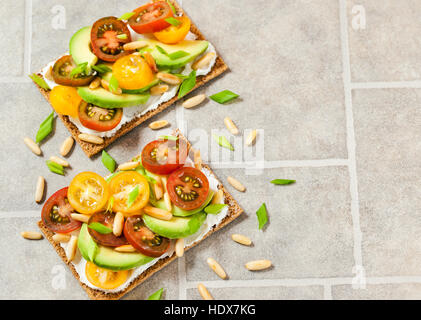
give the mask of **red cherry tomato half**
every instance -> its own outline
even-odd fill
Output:
[[[193,210],[198,208],[206,201],[209,191],[209,182],[206,176],[198,169],[190,167],[184,167],[170,174],[167,183],[167,188],[169,196],[172,202],[178,207],[185,210]]]
[[[107,234],[102,234],[96,231],[89,227],[88,227],[88,231],[91,236],[95,241],[97,243],[104,246],[112,247],[116,247],[126,245],[128,240],[123,236],[116,237],[112,232]],[[101,213],[96,213],[91,216],[88,222],[89,225],[95,222],[102,224],[112,230],[114,221],[115,214],[108,212],[99,212]]]
[[[80,228],[81,224],[79,221],[72,220],[71,215],[74,211],[67,198],[68,186],[54,193],[45,203],[42,210],[41,217],[44,224],[47,228],[53,232],[58,233],[68,233],[77,229]]]
[[[168,250],[170,242],[168,238],[162,237],[155,233],[150,230],[144,223],[141,215],[135,215],[127,218],[125,223],[124,230],[124,234],[128,242],[135,248],[140,252],[145,255],[152,257],[158,257],[165,253]]]
[[[183,166],[187,157],[188,151],[187,145],[183,140],[177,139],[176,141],[170,140],[157,140],[153,141],[146,145],[142,151],[141,157],[142,159],[142,163],[146,170],[156,174],[165,175],[170,173]]]
[[[123,48],[123,44],[131,42],[131,37],[130,32],[127,26],[123,21],[119,20],[115,17],[105,17],[95,22],[91,30],[91,44],[93,53],[100,59],[104,61],[113,62],[119,58],[134,52],[132,51],[125,51]]]
[[[138,8],[139,9],[134,10],[135,14],[128,20],[129,25],[134,31],[140,34],[157,32],[166,28],[171,25],[164,20],[173,16],[173,12],[167,2],[163,1],[159,1],[147,4]]]
[[[102,108],[88,103],[82,100],[79,105],[78,112],[78,117],[82,125],[87,128],[98,131],[102,132],[111,130],[117,126],[120,122],[122,118],[123,112],[121,108],[110,109],[106,108]]]

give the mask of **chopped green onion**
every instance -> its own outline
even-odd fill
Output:
[[[211,96],[210,95],[210,99],[211,99],[218,103],[223,104],[235,99],[239,97],[240,96],[236,94],[229,90],[224,90],[222,91]]]
[[[45,90],[51,90],[51,89],[45,81],[44,79],[37,75],[38,74],[33,73],[33,74],[28,76],[40,87]]]
[[[167,18],[164,20],[174,26],[177,26],[181,24],[182,22],[178,20],[173,17],[168,17],[170,18]]]
[[[92,222],[92,223],[88,225],[88,227],[96,231],[101,234],[108,234],[112,233],[112,229],[98,222]]]
[[[185,51],[181,50],[174,52],[167,55],[171,60],[175,60],[189,55],[190,54]]]
[[[54,112],[52,112],[41,124],[39,129],[36,135],[36,143],[38,143],[45,139],[52,131],[53,130]]]
[[[134,12],[128,12],[126,13],[125,13],[118,18],[118,20],[128,20],[136,13]]]
[[[189,77],[187,76],[189,75],[184,75],[179,73],[171,73],[174,75],[178,77],[183,80]]]
[[[292,184],[296,182],[296,180],[282,179],[275,179],[271,181],[272,184],[281,185],[285,185]]]
[[[76,75],[83,74],[87,74],[87,68],[88,64],[89,63],[85,62],[81,64],[80,64],[71,71],[70,74],[71,77],[75,77]]]
[[[234,151],[234,148],[225,136],[218,136],[214,134],[212,135],[214,139],[220,146],[228,149],[232,151]]]
[[[258,220],[259,226],[259,230],[260,230],[264,227],[268,220],[267,212],[265,203],[263,203],[259,209],[258,209],[256,213]]]
[[[115,92],[117,91],[119,87],[119,83],[117,79],[116,79],[113,74],[109,82],[109,88],[111,92]]]
[[[139,194],[139,187],[137,184],[136,187],[131,191],[130,191],[127,202],[127,207],[129,208],[131,207],[138,196]]]
[[[116,36],[118,39],[125,40],[129,37],[127,37],[127,34],[122,33],[124,34],[120,34]]]
[[[220,213],[223,208],[227,206],[226,204],[210,204],[212,205],[208,205],[204,210],[207,214],[216,214]]]
[[[99,64],[97,65],[92,66],[92,69],[96,71],[101,74],[108,73],[106,72],[110,72],[113,70],[106,65],[104,64]]]
[[[162,54],[167,55],[168,55],[167,51],[160,46],[158,45],[156,45],[157,50]]]
[[[51,172],[64,176],[64,167],[59,164],[56,163],[50,160],[47,160],[46,162],[47,166]]]
[[[115,172],[112,174],[106,177],[105,180],[108,182],[115,176],[121,172],[122,171],[118,171],[116,172]]]
[[[101,159],[104,166],[112,173],[115,171],[116,165],[116,161],[104,150],[103,149]]]
[[[161,136],[160,137],[159,135],[158,140],[164,140],[177,141],[178,139],[179,138],[175,136],[163,135]]]
[[[151,295],[149,296],[147,300],[161,300],[163,292],[164,289],[162,288],[160,289]]]
[[[183,97],[184,96],[190,92],[194,87],[196,84],[196,72],[194,69],[189,75],[182,83],[179,90],[178,97],[179,98]]]
[[[175,8],[171,1],[167,0],[166,1],[170,7],[174,15],[178,14],[177,13]]]

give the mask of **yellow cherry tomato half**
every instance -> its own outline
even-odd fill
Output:
[[[74,118],[78,118],[78,108],[80,103],[82,99],[77,92],[77,88],[74,87],[62,86],[59,85],[54,87],[51,91],[49,97],[50,102],[54,109],[58,114],[66,115],[70,116]]]
[[[112,70],[114,76],[118,81],[120,88],[129,90],[133,90],[140,89],[144,87],[154,80],[154,76],[152,71],[148,64],[140,55],[136,54],[133,54],[119,58],[114,64]]]
[[[181,22],[178,26],[172,25],[158,32],[152,34],[161,42],[167,44],[174,44],[184,40],[184,39],[190,30],[191,22],[189,18],[185,16],[174,18]]]
[[[117,174],[109,181],[109,186],[110,194],[114,199],[112,208],[114,212],[121,212],[127,216],[135,214],[139,214],[140,210],[148,204],[150,192],[149,184],[145,177],[144,177],[139,173],[135,171],[125,171]]]
[[[71,206],[78,212],[84,214],[92,214],[101,211],[107,204],[109,197],[109,189],[106,180],[98,174],[91,172],[82,172],[74,177],[69,186],[68,193],[68,199]]]
[[[89,282],[95,286],[104,289],[114,289],[124,284],[127,279],[129,275],[130,271],[126,270],[122,271],[114,271],[96,266],[93,262],[86,262],[85,272],[86,276]]]

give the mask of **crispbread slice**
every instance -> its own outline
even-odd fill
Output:
[[[80,281],[79,276],[71,262],[68,261],[64,250],[59,244],[53,241],[52,237],[54,233],[47,229],[43,222],[39,220],[38,225],[41,230],[50,243],[52,244],[57,253],[68,266],[79,283],[91,299],[98,300],[117,300],[135,288],[155,273],[176,259],[175,252],[172,256],[161,259],[155,264],[146,270],[131,282],[126,289],[115,293],[107,293],[103,291],[91,288]],[[212,175],[218,180],[218,188],[223,191],[225,202],[228,206],[228,214],[221,222],[221,223],[213,227],[200,241],[184,249],[186,251],[198,244],[216,231],[222,228],[240,216],[243,210],[237,202],[225,188],[217,177],[210,168],[209,166],[204,164],[203,167],[209,170]],[[185,139],[190,149],[191,145],[186,139],[177,129],[175,133],[181,139]]]
[[[139,117],[133,119],[129,122],[124,124],[112,137],[104,137],[104,143],[97,145],[82,141],[78,137],[81,132],[79,130],[71,121],[68,116],[59,115],[59,117],[74,138],[79,144],[84,152],[90,157],[100,152],[118,138],[124,135],[150,118],[166,109],[180,99],[176,96],[170,100],[161,104],[156,109],[151,110]],[[218,53],[214,66],[207,75],[197,77],[196,84],[192,91],[203,85],[224,72],[228,70],[228,67]],[[206,40],[194,23],[192,22],[190,31],[196,35],[199,40]],[[172,2],[178,13],[182,13],[186,15],[177,2],[173,0],[168,0]],[[43,89],[37,85],[38,88],[43,96],[49,101],[49,91]],[[43,75],[37,74],[41,77]]]

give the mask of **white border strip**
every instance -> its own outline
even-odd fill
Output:
[[[24,41],[24,62],[23,73],[24,73],[22,78],[26,77],[24,76],[30,74],[31,66],[31,59],[32,31],[32,0],[25,0],[25,22],[24,26],[25,30]]]

